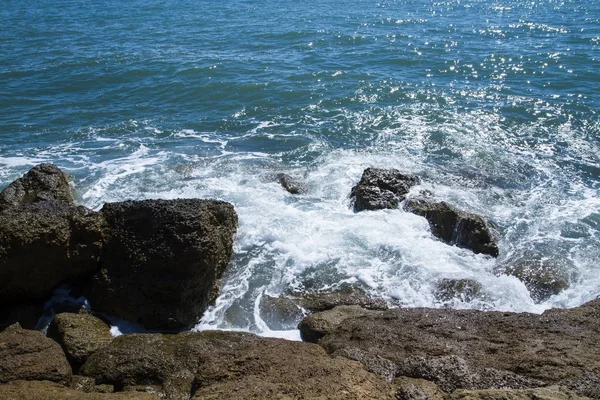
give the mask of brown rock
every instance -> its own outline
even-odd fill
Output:
[[[316,341],[330,353],[342,355],[350,349],[354,359],[358,359],[368,367],[374,357],[388,361],[397,375],[432,380],[448,393],[458,389],[474,389],[504,388],[511,389],[532,388],[555,384],[563,385],[582,396],[600,398],[600,360],[597,356],[600,350],[600,298],[575,309],[552,309],[540,315],[523,313],[485,312],[470,310],[430,309],[424,308],[371,311],[348,307],[340,307],[306,317],[299,326],[303,340]]]
[[[477,391],[461,390],[457,390],[450,396],[450,400],[586,400],[590,398],[583,397],[564,387],[558,386],[550,386],[541,388],[514,390],[481,390]]]
[[[87,393],[60,385],[56,383],[45,381],[14,381],[6,384],[0,385],[0,398],[4,400],[156,400],[160,398],[150,393],[129,392],[115,393]]]
[[[393,381],[393,385],[397,386],[396,397],[397,400],[446,400],[447,396],[437,385],[432,382],[422,379],[418,379],[406,377],[399,377]]]
[[[177,329],[191,326],[198,321],[211,299],[214,283],[221,275],[229,262],[232,251],[233,236],[237,229],[237,216],[231,204],[214,200],[178,199],[174,200],[147,200],[105,204],[101,212],[106,222],[106,242],[101,258],[101,269],[94,277],[92,283],[85,292],[94,310],[118,316],[152,329]]]
[[[48,328],[47,335],[59,343],[63,349],[74,370],[77,371],[82,364],[86,361],[88,357],[100,348],[109,344],[113,338],[110,333],[110,326],[100,319],[94,316],[86,314],[62,313],[56,315]]]
[[[45,380],[67,384],[70,380],[72,373],[71,368],[62,350],[59,345],[39,331],[27,330],[22,329],[19,325],[15,324],[0,332],[0,383],[18,380]]]

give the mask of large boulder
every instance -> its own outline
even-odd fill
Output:
[[[0,302],[4,305],[20,303],[29,300],[45,300],[58,284],[90,274],[97,270],[102,242],[102,220],[98,214],[83,207],[56,201],[43,201],[6,209],[0,212]]]
[[[72,374],[71,368],[60,346],[39,331],[26,330],[15,324],[0,332],[0,384],[16,380],[44,380],[66,384],[70,381]]]
[[[197,322],[209,303],[215,282],[221,275],[228,264],[232,253],[233,236],[237,228],[237,216],[231,204],[217,200],[179,199],[175,200],[157,200],[129,201],[105,204],[101,211],[106,224],[104,249],[101,256],[100,269],[85,292],[94,310],[117,316],[153,329],[175,329],[187,327]]]
[[[110,333],[110,326],[100,319],[94,316],[82,313],[78,314],[72,313],[60,313],[55,316],[48,328],[47,335],[58,343],[63,349],[74,370],[77,371],[82,364],[86,361],[88,357],[100,348],[109,344],[113,338]]]
[[[540,315],[524,313],[484,312],[473,310],[430,309],[424,308],[373,311],[350,307],[337,307],[331,310],[310,315],[299,326],[303,339],[318,343],[330,353],[361,361],[367,369],[384,376],[406,376],[431,380],[449,394],[458,389],[518,389],[539,387],[556,384],[564,386],[582,396],[600,398],[600,343],[597,338],[600,334],[600,298],[575,309],[551,309]]]
[[[85,393],[81,391],[66,387],[56,383],[45,381],[24,381],[15,381],[0,385],[0,398],[8,400],[157,400],[161,398],[151,393],[133,392],[107,393]]]
[[[470,249],[477,254],[485,254],[497,257],[499,253],[497,233],[490,226],[487,221],[480,216],[462,211],[444,202],[436,202],[423,198],[414,198],[406,201],[404,205],[405,210],[421,216],[425,217],[429,223],[432,234],[447,243],[458,247]]]
[[[186,332],[175,335],[153,334],[124,335],[116,338],[110,345],[99,350],[91,356],[82,368],[82,374],[94,378],[96,384],[111,383],[118,391],[143,386],[153,387],[158,394],[169,399],[233,399],[266,398],[393,399],[393,388],[383,380],[364,370],[360,364],[341,358],[331,358],[317,345],[260,337],[247,333],[206,331],[202,332]]]
[[[387,209],[396,209],[409,191],[411,187],[420,184],[420,178],[414,175],[400,173],[397,169],[366,168],[358,184],[352,188],[350,196],[353,202],[355,211]]]
[[[0,211],[4,209],[42,201],[55,201],[73,204],[74,201],[69,184],[69,176],[63,172],[53,164],[41,164],[33,168],[22,177],[13,182],[0,193]]]

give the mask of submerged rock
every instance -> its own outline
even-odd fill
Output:
[[[455,298],[458,298],[465,302],[469,302],[475,299],[484,297],[485,295],[482,284],[472,279],[443,279],[436,283],[436,289],[434,294],[436,298],[441,301],[449,301]]]
[[[306,190],[305,186],[295,178],[291,177],[291,176],[284,173],[277,173],[275,177],[276,181],[287,191],[292,194],[299,194],[305,192]]]
[[[405,210],[424,217],[428,220],[432,234],[447,243],[458,247],[470,249],[477,254],[485,254],[497,257],[499,253],[497,234],[482,217],[474,214],[464,212],[444,202],[437,203],[425,198],[407,200],[404,206]]]
[[[22,177],[13,182],[0,193],[0,211],[5,209],[43,201],[55,201],[70,204],[74,204],[74,199],[68,182],[70,177],[53,164],[41,164],[33,168]]]
[[[539,302],[546,300],[553,295],[555,295],[568,288],[576,275],[574,266],[565,259],[559,260],[554,260],[537,256],[531,257],[524,257],[500,267],[497,272],[504,274],[515,276],[524,283],[534,301]]]
[[[109,344],[113,338],[110,333],[110,326],[98,318],[94,316],[86,314],[60,313],[55,316],[48,328],[47,335],[61,345],[74,371],[77,371],[82,364],[86,361],[88,357],[100,348]]]
[[[367,168],[363,173],[361,179],[357,185],[352,188],[350,196],[354,204],[354,210],[357,212],[364,210],[395,209],[404,200],[405,196],[413,186],[420,184],[420,178],[414,175],[404,174],[395,169]]]
[[[156,400],[160,398],[150,393],[131,392],[111,393],[87,393],[60,385],[56,383],[45,381],[24,381],[20,380],[0,385],[0,398],[10,400],[22,399],[31,400]]]
[[[211,399],[282,398],[284,394],[287,398],[370,399],[393,399],[392,386],[362,368],[360,364],[341,358],[331,358],[318,345],[261,337],[246,333],[205,331],[201,332],[187,332],[174,335],[151,334],[137,335],[125,335],[118,337],[108,346],[95,352],[83,366],[82,373],[95,379],[96,384],[105,383],[113,384],[117,390],[140,386],[149,386],[154,388],[158,394],[169,399]]]
[[[0,214],[0,302],[6,305],[20,303],[30,300],[43,300],[49,296],[57,285],[66,281],[74,280],[97,271],[102,243],[102,220],[98,214],[83,207],[54,201],[44,201],[4,210]]]
[[[58,344],[38,331],[26,330],[15,324],[0,332],[0,384],[16,380],[43,380],[66,384],[70,381],[72,374],[71,368],[62,350]]]
[[[339,307],[306,317],[299,326],[303,340],[316,342],[332,354],[339,355],[350,354],[371,370],[376,371],[372,366],[374,358],[389,365],[384,371],[385,375],[393,371],[395,375],[426,379],[434,382],[448,394],[460,389],[477,390],[495,388],[516,389],[533,388],[551,385],[563,385],[581,396],[600,398],[600,343],[597,339],[600,334],[600,298],[574,309],[552,309],[541,314],[490,312],[471,310],[432,309],[424,308],[371,311],[353,307]]]
[[[132,201],[105,204],[101,211],[106,224],[105,245],[101,256],[100,269],[85,292],[94,310],[111,314],[153,329],[175,329],[188,327],[198,321],[211,299],[214,283],[221,275],[229,262],[232,251],[233,236],[237,229],[237,216],[231,204],[217,200],[179,199]]]

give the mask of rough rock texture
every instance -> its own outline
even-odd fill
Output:
[[[317,342],[330,353],[341,355],[350,354],[351,358],[361,361],[368,369],[383,375],[406,376],[431,380],[449,394],[457,389],[531,388],[554,384],[564,385],[580,395],[600,399],[600,298],[575,309],[552,309],[541,314],[489,312],[471,310],[399,309],[384,311],[369,311],[354,307],[339,307],[309,316],[303,320],[299,327],[304,340]]]
[[[481,216],[464,212],[444,202],[437,203],[428,199],[420,198],[418,199],[409,199],[404,206],[405,210],[424,217],[428,220],[432,234],[448,244],[455,245],[462,248],[470,249],[477,254],[485,254],[497,257],[499,253],[497,234]]]
[[[197,322],[209,302],[215,281],[219,278],[230,260],[233,238],[237,228],[237,216],[231,204],[214,200],[179,199],[132,201],[105,204],[101,212],[106,222],[106,242],[101,258],[101,268],[86,293],[94,310],[108,313],[142,325],[148,328],[167,329],[187,327]]]
[[[174,335],[148,334],[119,336],[108,346],[99,350],[91,356],[82,368],[82,374],[95,378],[96,384],[106,383],[114,385],[116,390],[142,386],[151,386],[160,394],[169,399],[188,399],[191,394],[197,399],[298,398],[349,399],[393,399],[393,388],[383,380],[364,370],[361,365],[343,358],[331,358],[317,345],[260,337],[246,333],[205,331],[207,332],[187,332]]]
[[[572,391],[564,387],[556,386],[550,386],[541,388],[514,390],[482,390],[478,391],[460,390],[456,391],[450,396],[450,400],[584,400],[589,398],[579,396]]]
[[[361,179],[357,185],[352,188],[350,196],[354,203],[354,210],[357,212],[365,210],[393,209],[398,208],[399,203],[404,200],[405,196],[409,191],[411,187],[420,184],[420,180],[417,176],[406,174],[401,174],[397,169],[389,169],[367,168],[363,173]]]
[[[94,316],[86,314],[62,313],[56,315],[49,326],[47,336],[58,342],[63,349],[74,370],[77,371],[82,364],[86,361],[88,357],[100,348],[109,344],[113,338],[110,333],[110,326],[100,319]]]
[[[0,383],[18,380],[45,380],[67,384],[70,380],[72,373],[71,368],[62,350],[59,345],[39,331],[24,330],[17,323],[0,332]],[[6,397],[0,396],[4,400]]]
[[[4,400],[156,400],[160,398],[150,393],[131,392],[113,393],[87,393],[62,386],[56,383],[45,381],[14,381],[6,384],[0,385],[0,398]]]
[[[438,386],[432,382],[422,379],[418,379],[405,377],[401,377],[394,380],[393,383],[397,387],[396,394],[396,400],[446,400],[447,396],[444,392],[440,390]]]
[[[288,292],[282,297],[273,297],[266,295],[262,297],[260,305],[260,315],[264,322],[273,330],[294,329],[305,315],[309,312],[318,312],[328,310],[341,305],[358,305],[367,309],[388,309],[386,301],[379,299],[372,299],[360,286],[344,284],[339,287],[329,292]]]
[[[501,266],[498,272],[516,277],[522,281],[530,292],[532,299],[538,302],[543,301],[556,294],[568,288],[576,276],[575,269],[566,259],[559,260],[555,260],[539,257],[523,257],[505,266]]]
[[[74,200],[68,183],[69,177],[53,164],[41,164],[33,168],[22,177],[13,182],[0,193],[0,211],[9,208],[42,201],[55,201],[73,204]]]
[[[434,294],[436,298],[441,301],[448,301],[454,298],[458,298],[465,302],[469,302],[477,298],[481,298],[485,297],[485,293],[481,284],[475,280],[469,279],[449,279],[445,278],[437,282]]]
[[[303,184],[296,179],[284,173],[278,173],[275,177],[276,181],[287,191],[292,194],[298,194],[302,193],[306,191],[306,189]]]
[[[93,273],[97,268],[102,242],[102,221],[98,214],[83,207],[52,201],[45,201],[7,209],[0,213],[0,302],[4,305],[18,303],[32,299],[45,299],[59,283],[79,278],[84,275]]]

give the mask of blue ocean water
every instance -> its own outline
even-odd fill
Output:
[[[7,0],[0,11],[0,189],[40,162],[53,162],[73,175],[80,203],[98,210],[104,202],[148,198],[211,197],[234,202],[240,218],[234,258],[221,286],[221,297],[198,326],[250,330],[271,335],[258,312],[261,295],[277,295],[288,290],[318,290],[349,282],[362,282],[372,295],[403,306],[441,306],[539,312],[550,307],[572,307],[600,295],[600,3],[592,0],[493,0],[297,1],[251,0],[39,1]],[[367,166],[394,168],[423,176],[423,186],[438,198],[489,218],[500,229],[502,253],[498,261],[441,243],[431,236],[425,219],[396,210],[354,214],[349,207],[349,192]],[[533,255],[573,270],[571,288],[536,304],[521,281],[498,273],[498,264]],[[489,295],[483,300],[441,302],[433,296],[436,281],[447,277],[477,279]],[[272,178],[275,172],[285,172],[305,182],[309,191],[297,197],[284,192]]]

